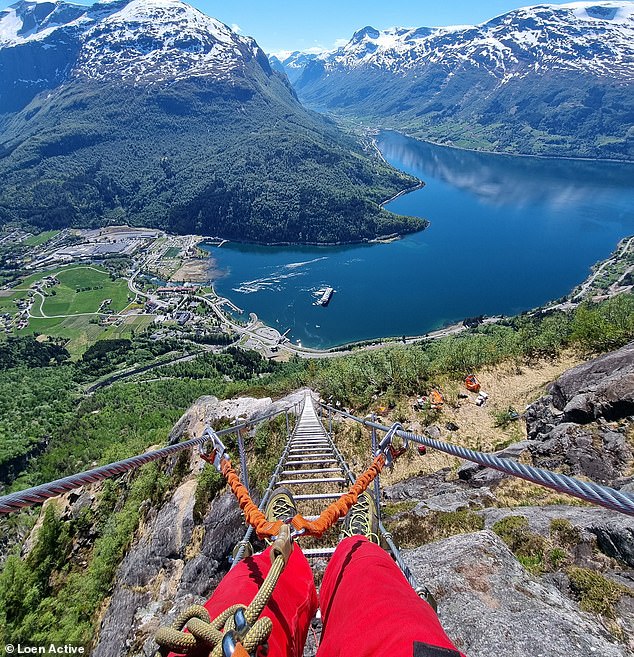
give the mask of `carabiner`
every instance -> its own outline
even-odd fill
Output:
[[[199,445],[199,454],[204,460],[210,463],[220,472],[221,468],[220,467],[222,459],[227,457],[227,449],[218,436],[211,428],[207,427],[201,436],[208,438],[208,441]]]
[[[393,440],[396,434],[396,432],[403,429],[403,428],[400,422],[394,422],[379,444],[375,456],[382,454],[385,456],[387,466],[392,466],[395,459],[400,455],[408,448],[409,442],[407,438],[403,438],[403,447],[397,450],[393,445]]]

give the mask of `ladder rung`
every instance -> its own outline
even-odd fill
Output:
[[[307,521],[312,522],[318,519],[321,516],[315,515],[305,515],[307,516],[303,516]],[[343,522],[344,518],[343,517],[336,520],[337,523],[342,522]]]
[[[341,468],[318,468],[316,469],[294,470],[285,470],[280,474],[284,475],[313,474],[329,472],[341,472]]]
[[[331,556],[335,552],[336,548],[334,547],[328,547],[326,548],[322,548],[302,549],[303,554],[307,557],[314,557],[312,558]]]
[[[315,479],[300,479],[282,480],[276,483],[281,486],[284,485],[296,485],[321,484],[328,483],[339,484],[346,483],[346,478],[317,478]]]
[[[319,452],[329,448],[331,446],[327,445],[328,446],[299,446],[295,447],[291,446],[290,452],[301,451],[308,452],[315,451]]]
[[[317,493],[315,494],[305,494],[293,495],[295,500],[306,500],[329,499],[339,499],[342,495],[339,493]]]
[[[322,437],[311,439],[305,438],[297,439],[293,439],[290,444],[328,444],[329,441]]]
[[[290,460],[286,462],[285,466],[305,465],[318,464],[333,463],[337,463],[337,460],[333,458],[328,459],[308,460]]]

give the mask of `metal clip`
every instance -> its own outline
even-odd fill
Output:
[[[237,634],[234,630],[230,630],[225,632],[223,637],[222,644],[222,651],[223,657],[232,657],[236,649],[237,645],[239,641]]]
[[[397,450],[393,445],[393,440],[396,434],[396,432],[403,429],[401,423],[395,422],[387,432],[379,444],[375,456],[382,454],[385,456],[387,466],[392,466],[395,459],[407,449],[409,442],[407,438],[403,438],[403,447]]]
[[[245,615],[245,610],[242,608],[238,608],[234,613],[233,618],[235,629],[226,631],[224,634],[222,642],[223,657],[232,657],[236,650],[238,643],[242,641],[252,626],[248,624]]]
[[[212,464],[220,473],[220,466],[222,459],[226,457],[227,453],[227,449],[218,436],[215,431],[207,427],[201,436],[208,438],[208,441],[199,445],[199,454],[204,460]]]

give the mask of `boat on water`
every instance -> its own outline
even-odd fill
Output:
[[[328,305],[331,299],[334,292],[334,288],[328,286],[321,294],[320,298],[316,301],[314,305],[324,306],[324,307]]]

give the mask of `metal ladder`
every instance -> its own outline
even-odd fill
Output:
[[[280,478],[275,485],[286,487],[291,491],[298,507],[298,512],[310,520],[317,519],[318,515],[311,515],[332,501],[339,498],[349,484],[349,479],[346,474],[342,457],[324,428],[316,413],[311,396],[307,396],[300,418],[290,438],[283,462]],[[336,545],[316,548],[301,548],[307,558],[329,558],[335,550]]]

